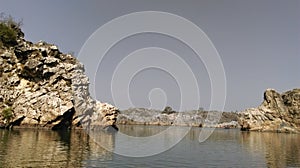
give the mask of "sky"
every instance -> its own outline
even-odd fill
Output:
[[[75,54],[78,59],[84,63],[87,74],[91,80],[92,87],[95,91],[94,97],[103,102],[109,102],[122,108],[137,107],[153,108],[160,109],[167,105],[179,110],[183,99],[188,102],[199,102],[199,106],[208,109],[212,103],[212,90],[211,77],[204,61],[197,55],[190,46],[174,37],[159,33],[138,33],[120,40],[110,48],[101,61],[99,61],[99,54],[84,56],[79,54],[89,37],[98,29],[116,18],[136,12],[151,11],[160,11],[176,15],[186,19],[200,28],[208,37],[216,49],[222,62],[226,79],[226,97],[224,107],[225,111],[238,111],[257,106],[262,102],[264,91],[268,88],[273,88],[279,92],[283,92],[295,88],[300,88],[300,1],[294,0],[283,1],[279,0],[254,0],[250,1],[230,0],[183,1],[177,0],[108,0],[90,1],[68,0],[37,1],[31,0],[22,1],[10,0],[0,0],[0,11],[12,16],[17,20],[23,20],[22,29],[27,40],[37,42],[41,40],[57,45],[62,52]],[[164,53],[162,49],[176,53],[188,66],[191,71],[187,72],[184,68],[179,66],[174,69],[179,71],[178,75],[158,67],[146,68],[136,72],[128,81],[127,76],[118,75],[117,85],[112,84],[114,78],[113,74],[123,60],[136,51],[140,61],[149,62],[168,62],[169,68],[176,65],[176,59],[168,59],[168,53]],[[193,88],[192,81],[185,81],[190,74],[184,73],[192,73],[197,83],[198,91]],[[160,18],[152,20],[143,20],[140,24],[150,24],[154,22],[159,27]],[[128,105],[121,94],[125,94],[124,89],[128,92],[132,104]],[[116,34],[108,34],[98,44],[108,41]],[[195,35],[182,27],[182,32],[189,36]],[[186,110],[196,108],[192,105],[186,104],[183,109]],[[115,27],[113,31],[122,32],[124,27]],[[151,52],[138,52],[150,47]],[[199,100],[194,97],[194,92],[199,93]],[[96,73],[91,73],[91,69],[96,69]],[[186,83],[187,89],[182,88]],[[175,25],[174,30],[180,28]],[[156,49],[160,49],[156,54]]]

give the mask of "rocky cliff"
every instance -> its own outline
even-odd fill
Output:
[[[61,129],[75,127],[80,128],[88,128],[96,126],[111,126],[115,127],[116,120],[118,113],[118,109],[111,105],[105,103],[101,103],[92,99],[89,94],[89,81],[87,77],[84,73],[84,66],[75,58],[69,54],[65,54],[60,52],[57,46],[43,42],[39,42],[35,44],[25,40],[23,32],[17,27],[1,24],[13,30],[17,35],[14,43],[7,45],[2,41],[0,45],[0,126],[8,128],[13,126],[46,127],[54,129]]]
[[[280,132],[300,132],[300,89],[294,89],[280,94],[273,89],[267,89],[264,93],[264,98],[263,103],[259,107],[255,108],[251,108],[239,113],[239,123],[243,130],[269,131]]]

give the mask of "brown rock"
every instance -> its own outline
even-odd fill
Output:
[[[255,108],[251,108],[239,113],[239,123],[241,126],[242,130],[261,131],[284,132],[291,132],[296,133],[300,132],[300,89],[295,89],[286,92],[282,94],[277,93],[274,89],[267,89],[264,94],[264,101],[259,107]]]

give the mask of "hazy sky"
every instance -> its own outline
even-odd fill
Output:
[[[225,111],[234,111],[257,106],[261,103],[263,91],[269,88],[273,88],[280,92],[300,87],[300,1],[292,0],[254,0],[250,1],[232,0],[181,1],[177,0],[137,0],[77,1],[73,0],[65,1],[56,0],[48,1],[38,1],[28,0],[24,1],[0,0],[0,11],[11,15],[17,19],[23,19],[23,30],[27,40],[35,42],[41,40],[55,44],[64,52],[74,52],[76,56],[85,42],[93,32],[106,23],[117,17],[134,12],[143,11],[162,11],[172,13],[188,19],[202,29],[210,39],[218,51],[224,66],[227,84],[227,95],[225,107]],[[191,49],[178,40],[161,34],[151,33],[145,33],[132,36],[122,40],[112,47],[99,65],[96,75],[96,99],[114,104],[111,93],[111,85],[112,75],[118,64],[124,57],[136,50],[147,47],[161,47],[176,53],[189,65],[197,79],[200,92],[200,105],[207,109],[210,105],[211,87],[207,70],[202,62]],[[181,94],[175,77],[170,73],[154,68],[148,68],[136,74],[130,83],[129,92],[134,105],[140,107],[150,107],[148,95],[152,88],[160,88],[165,91],[167,97],[166,104],[178,109],[180,105],[180,98]],[[79,57],[82,61],[87,62],[86,69],[90,68],[89,64],[96,60],[87,60],[83,57]]]

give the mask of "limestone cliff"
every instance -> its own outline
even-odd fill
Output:
[[[283,132],[300,132],[300,89],[295,89],[286,92],[282,94],[277,93],[274,89],[267,89],[264,94],[264,100],[262,104],[256,108],[251,108],[239,113],[239,123],[244,131],[245,130],[268,131]]]
[[[12,46],[0,45],[0,123],[1,127],[23,126],[28,126],[49,127],[53,129],[59,129],[75,127],[82,127],[89,128],[92,126],[111,126],[115,127],[116,120],[118,113],[118,109],[111,105],[105,103],[101,103],[92,99],[89,94],[89,82],[88,78],[84,73],[84,66],[75,58],[69,54],[65,54],[60,52],[57,46],[43,42],[39,42],[35,44],[25,40],[23,32],[18,27],[12,27],[17,34],[16,43]]]

